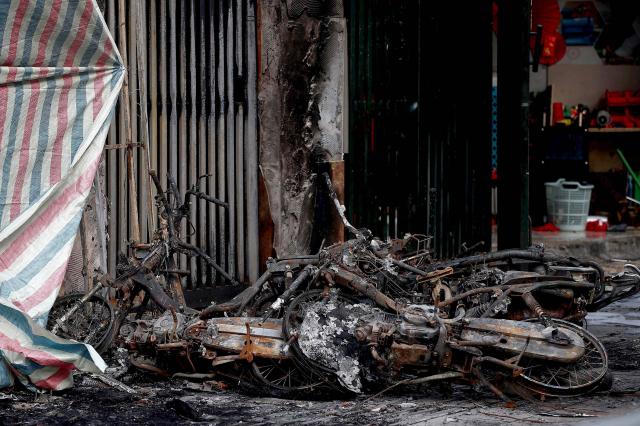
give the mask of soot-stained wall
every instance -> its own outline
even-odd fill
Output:
[[[260,126],[260,167],[270,214],[273,224],[273,248],[277,256],[309,253],[312,240],[317,185],[322,183],[316,177],[319,163],[342,160],[345,114],[343,110],[345,55],[344,49],[346,34],[341,1],[264,0],[260,2],[260,62],[258,90],[258,111]]]

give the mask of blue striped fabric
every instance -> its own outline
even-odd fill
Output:
[[[124,75],[119,53],[94,0],[0,0],[0,387],[12,385],[16,380],[30,387],[59,390],[73,385],[71,371],[76,368],[98,372],[105,364],[90,346],[57,338],[42,328],[62,282],[84,205],[95,175]]]

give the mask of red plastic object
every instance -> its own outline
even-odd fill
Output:
[[[635,128],[640,127],[640,118],[636,115],[632,114],[630,107],[640,106],[640,91],[627,90],[623,91],[605,91],[605,102],[611,116],[611,121],[607,127],[612,127]]]
[[[624,90],[626,91],[606,91],[605,96],[606,102],[608,107],[620,107],[635,106],[640,105],[640,91]]]
[[[552,108],[552,119],[553,123],[555,123],[564,119],[563,103],[559,102],[554,102]]]
[[[562,35],[558,31],[561,20],[561,14],[558,2],[557,0],[534,0],[532,5],[531,16],[531,31],[535,31],[537,25],[543,25],[542,38],[542,50],[540,58],[540,63],[546,65],[553,65],[562,59],[566,52],[566,44]],[[533,35],[530,40],[532,52],[535,48],[535,38]]]
[[[554,33],[558,30],[561,20],[561,13],[558,1],[556,0],[533,0],[531,10],[532,32],[536,27],[538,25],[543,25],[543,35]]]
[[[552,65],[560,61],[564,56],[566,52],[566,43],[561,33],[556,32],[552,34],[543,34],[543,43],[542,52],[540,58],[540,63],[544,65]]]
[[[608,220],[605,218],[590,218],[587,220],[586,229],[587,231],[600,232],[606,232],[608,229]]]
[[[640,118],[633,117],[625,107],[625,113],[623,114],[610,113],[611,117],[611,121],[608,127],[617,128],[635,128],[640,126]]]
[[[531,228],[537,232],[559,232],[560,230],[559,228],[552,223],[545,223],[547,224]]]

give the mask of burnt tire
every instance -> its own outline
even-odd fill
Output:
[[[315,398],[322,396],[321,388],[324,386],[324,380],[319,380],[300,370],[292,360],[273,360],[272,359],[255,359],[250,365],[250,371],[255,382],[259,385],[263,392],[275,397],[281,398],[294,399],[306,398],[312,396]]]
[[[583,328],[569,322],[561,320],[552,320],[560,329],[565,328],[581,336],[585,346],[585,352],[579,360],[573,363],[569,364],[540,360],[526,359],[522,360],[521,366],[524,370],[523,374],[518,377],[517,381],[518,385],[541,395],[559,397],[577,396],[591,392],[605,384],[607,378],[610,374],[608,368],[608,358],[606,350],[600,341],[592,334]]]
[[[115,317],[112,307],[104,298],[96,294],[92,295],[85,303],[80,302],[86,294],[76,293],[67,295],[57,299],[49,313],[47,325],[47,330],[54,331],[57,336],[93,345],[97,352],[102,353],[107,348],[107,344],[113,328]],[[78,304],[77,309],[64,322],[60,322],[61,318]]]
[[[291,342],[289,348],[293,361],[298,369],[306,374],[309,381],[319,384],[315,388],[322,392],[332,393],[334,397],[352,397],[354,394],[341,385],[334,371],[306,356],[298,344],[296,336],[297,330],[300,325],[303,318],[300,311],[306,303],[312,303],[326,299],[325,291],[317,289],[305,291],[292,300],[285,311],[283,318],[283,333],[287,342]],[[355,299],[349,297],[341,293],[340,298],[351,303],[356,303]]]

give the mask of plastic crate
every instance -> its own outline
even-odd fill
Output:
[[[624,90],[626,91],[606,91],[605,96],[607,107],[626,107],[631,106],[640,105],[640,91]]]
[[[578,182],[568,181],[564,179],[560,179],[555,182],[549,182],[545,183],[548,216],[550,221],[562,231],[584,231],[586,226],[589,210],[590,201],[593,185],[583,185]]]

